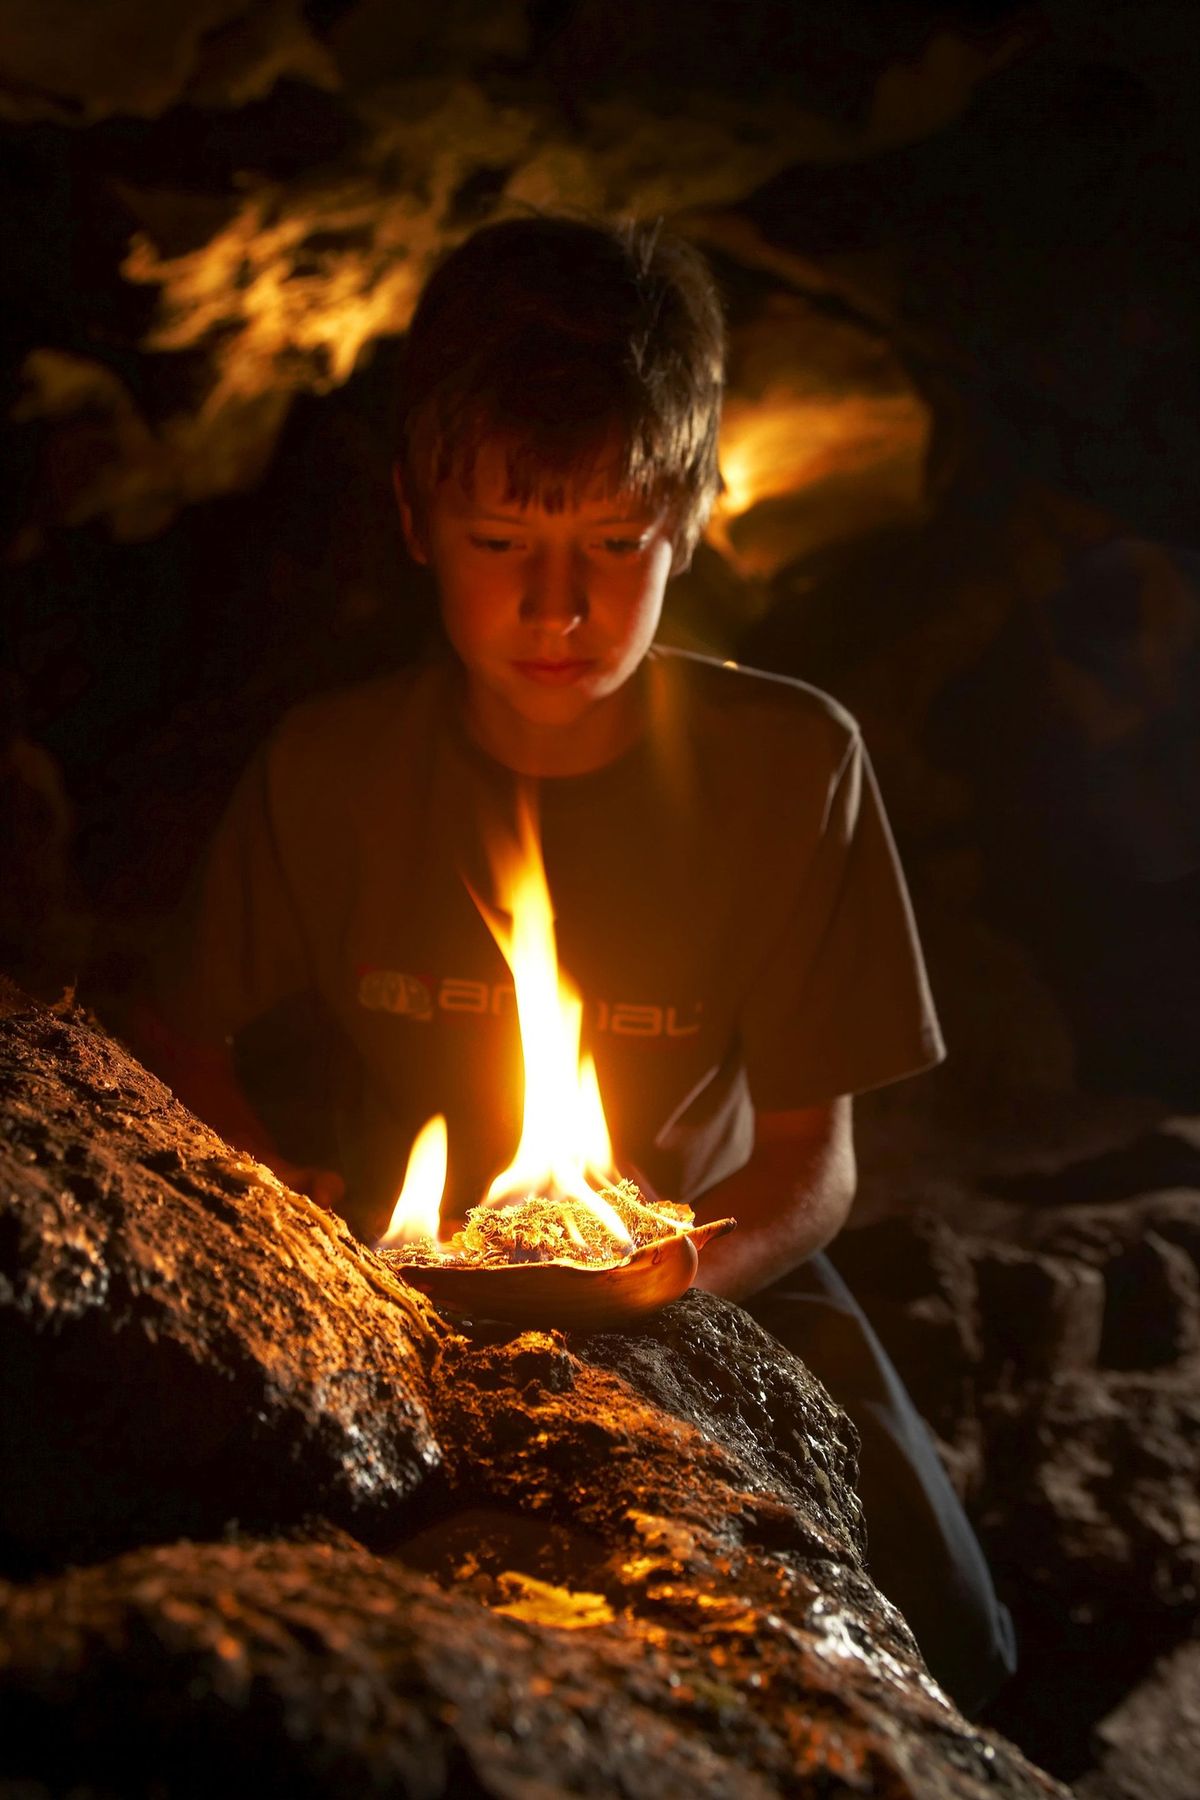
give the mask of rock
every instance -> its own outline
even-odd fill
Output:
[[[1034,1254],[1011,1245],[970,1240],[970,1253],[978,1287],[982,1335],[981,1382],[987,1389],[1032,1380],[1045,1380],[1058,1373],[1095,1367],[1099,1355],[1105,1312],[1105,1286],[1101,1273],[1078,1261]]]
[[[1106,1296],[1101,1358],[1108,1368],[1141,1370],[1172,1366],[1200,1350],[1200,1282],[1193,1262],[1185,1250],[1152,1232],[1104,1268]]]
[[[425,1376],[419,1345],[436,1342],[441,1327],[420,1298],[393,1280],[341,1225],[199,1124],[158,1081],[78,1016],[57,1016],[0,988],[0,1467],[0,1567],[36,1567],[190,1533],[217,1533],[229,1519],[287,1521],[314,1507],[355,1530],[368,1531],[394,1515],[439,1460],[425,1410]]]
[[[818,1385],[800,1377],[804,1366],[792,1355],[781,1355],[780,1344],[743,1309],[693,1289],[659,1317],[653,1334],[606,1334],[586,1339],[580,1348],[590,1364],[610,1370],[670,1417],[697,1425],[739,1468],[739,1482],[751,1491],[792,1494],[818,1528],[819,1539],[840,1558],[849,1546],[861,1557],[864,1544],[862,1513],[855,1491],[858,1441],[853,1425]],[[755,1530],[781,1551],[788,1532],[776,1504],[764,1500]],[[810,1553],[826,1554],[814,1545],[811,1524],[802,1539]]]
[[[0,1729],[7,1775],[45,1782],[51,1791],[192,1794],[230,1788],[296,1796],[528,1796],[705,1795],[750,1800],[814,1791],[972,1800],[1040,1800],[1065,1794],[999,1740],[971,1727],[881,1666],[870,1679],[862,1647],[834,1610],[822,1618],[810,1588],[765,1575],[747,1590],[696,1563],[680,1571],[688,1534],[642,1520],[627,1529],[649,1573],[631,1570],[623,1581],[658,1601],[644,1612],[621,1610],[617,1589],[580,1593],[516,1575],[484,1605],[470,1589],[446,1593],[428,1577],[354,1546],[252,1543],[154,1548],[3,1596],[6,1630],[0,1657]],[[615,1562],[587,1580],[621,1579]]]
[[[101,520],[124,542],[154,538],[191,503],[259,486],[298,397],[341,389],[382,344],[404,332],[426,275],[467,230],[504,211],[571,209],[647,217],[727,204],[790,161],[805,120],[785,96],[767,109],[758,96],[740,112],[696,108],[692,95],[663,96],[663,117],[616,93],[570,122],[559,114],[557,96],[531,87],[503,96],[477,74],[408,69],[387,91],[340,92],[327,100],[315,88],[283,83],[271,103],[278,127],[250,148],[234,115],[210,114],[179,180],[180,131],[142,132],[135,175],[97,155],[88,168],[92,199],[78,210],[84,217],[118,208],[126,222],[118,271],[107,244],[95,252],[131,316],[140,286],[157,300],[148,329],[130,323],[137,356],[158,370],[164,356],[187,356],[189,379],[159,416],[139,381],[114,374],[95,354],[90,334],[27,343],[19,415],[37,471],[19,544],[22,557],[47,548],[46,525]],[[924,414],[913,394],[903,390],[884,404],[877,430],[899,441],[883,472],[901,510],[912,507]],[[189,189],[236,207],[214,208],[204,235]],[[185,249],[175,249],[181,219],[197,227]],[[289,46],[282,41],[275,73],[284,74]],[[36,299],[50,300],[35,269]],[[308,36],[297,20],[297,54]]]
[[[1194,1202],[1200,1198],[1200,1141],[1194,1121],[1179,1118],[1164,1120],[1157,1128],[1126,1136],[1094,1154],[1055,1161],[1050,1166],[993,1177],[988,1185],[997,1193],[1037,1209],[1050,1224],[1058,1218],[1058,1209],[1110,1206],[1117,1201],[1133,1202],[1135,1213],[1162,1195],[1182,1196],[1191,1193]],[[1031,1224],[1036,1224],[1037,1212],[1031,1215]]]
[[[1157,1209],[1146,1205],[1119,1210],[1093,1208],[1059,1217],[1040,1232],[1041,1243],[1099,1271],[1103,1280],[1105,1299],[1099,1356],[1104,1367],[1134,1370],[1168,1367],[1200,1351],[1200,1279],[1195,1260],[1195,1236],[1200,1218],[1200,1195],[1192,1206],[1164,1208],[1166,1227],[1180,1242],[1156,1230]]]
[[[1103,1372],[1067,1374],[1047,1386],[1017,1396],[997,1395],[984,1404],[988,1477],[980,1499],[981,1517],[992,1549],[1027,1585],[1050,1584],[1061,1607],[1079,1605],[1114,1624],[1123,1609],[1159,1608],[1182,1619],[1195,1612],[1200,1591],[1200,1397],[1189,1371],[1169,1377],[1149,1374],[1106,1376]]]
[[[1185,1249],[1195,1267],[1200,1268],[1200,1187],[1168,1189],[1144,1196],[1141,1209],[1152,1219],[1153,1229],[1161,1239]]]
[[[879,1330],[922,1411],[934,1419],[944,1461],[970,1512],[1017,1628],[1018,1673],[989,1710],[989,1720],[1062,1778],[1073,1781],[1095,1769],[1094,1733],[1171,1645],[1195,1630],[1200,1613],[1200,1416],[1194,1334],[1196,1263],[1200,1242],[1200,1193],[1186,1186],[1139,1193],[1130,1186],[1139,1172],[1166,1173],[1195,1152],[1181,1128],[1109,1147],[1053,1174],[986,1183],[1029,1198],[1002,1202],[948,1186],[938,1201],[945,1209],[893,1217],[839,1239],[833,1254]],[[1119,1800],[1158,1800],[1149,1763],[1123,1762]],[[931,1317],[941,1317],[943,1363],[921,1345]],[[963,1375],[965,1346],[977,1349]]]
[[[1083,1371],[982,1400],[986,1472],[975,1502],[975,1518],[1002,1594],[1013,1608],[1021,1654],[1016,1678],[991,1712],[991,1721],[1062,1778],[1072,1783],[1093,1765],[1095,1727],[1143,1677],[1162,1650],[1194,1628],[1200,1607],[1200,1399],[1192,1371],[1184,1368],[1141,1372]],[[1159,1789],[1151,1784],[1138,1800],[1157,1800]]]
[[[299,1795],[780,1795],[814,1787],[916,1800],[1029,1800],[1062,1792],[1000,1738],[965,1723],[925,1670],[908,1627],[864,1573],[853,1430],[811,1375],[734,1305],[694,1292],[627,1332],[586,1336],[439,1319],[342,1228],[229,1151],[116,1046],[82,1021],[37,1009],[9,991],[0,1030],[7,1191],[0,1300],[4,1463],[21,1471],[1,1502],[9,1567],[92,1563],[0,1587],[0,1781],[17,1793],[205,1793],[224,1787]],[[140,1531],[151,1543],[108,1559]]]
[[[921,520],[928,510],[927,473],[932,427],[931,411],[908,370],[875,329],[802,295],[776,293],[757,317],[732,330],[729,347],[729,386],[722,423],[722,473],[727,487],[717,514],[715,540],[743,575],[770,578],[792,563],[804,565],[828,546]]]
[[[60,29],[47,29],[47,22],[34,12],[13,14],[5,27],[7,75],[0,103],[0,115],[19,120],[55,120],[76,128],[112,116],[154,116],[179,101],[218,107],[244,104],[265,94],[281,77],[332,86],[336,78],[326,53],[305,22],[302,8],[292,0],[282,0],[256,19],[253,11],[232,0],[189,0],[165,10],[138,0],[114,0],[101,11],[74,3],[63,16]]]
[[[1140,1800],[1151,1794],[1158,1800],[1193,1800],[1200,1791],[1200,1641],[1192,1640],[1158,1663],[1147,1678],[1097,1727],[1096,1738],[1101,1757],[1099,1766],[1076,1785],[1077,1800]]]

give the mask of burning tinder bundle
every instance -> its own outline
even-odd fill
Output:
[[[536,1262],[558,1262],[584,1267],[615,1266],[638,1249],[694,1226],[694,1215],[688,1206],[657,1200],[649,1204],[632,1181],[622,1179],[595,1195],[602,1207],[582,1206],[539,1194],[508,1204],[486,1203],[471,1209],[463,1229],[442,1245],[426,1240],[413,1242],[383,1253],[398,1264],[451,1261],[461,1266],[490,1266]],[[615,1231],[605,1215],[613,1213],[621,1231]]]

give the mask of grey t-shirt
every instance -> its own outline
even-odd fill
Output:
[[[880,1085],[936,1064],[943,1052],[906,892],[866,752],[853,719],[833,701],[805,684],[657,649],[642,669],[649,728],[618,760],[592,773],[535,782],[561,965],[584,995],[584,1042],[594,1053],[618,1163],[635,1164],[664,1196],[689,1201],[746,1162],[753,1144],[753,1111],[793,1110]],[[517,777],[474,745],[460,725],[453,666],[432,663],[311,702],[291,711],[243,775],[210,851],[171,1008],[178,1026],[200,1041],[229,1037],[300,989],[316,990],[353,1048],[361,1073],[358,1097],[341,1130],[353,1222],[367,1234],[383,1229],[416,1131],[436,1111],[448,1115],[451,1214],[460,1217],[510,1159],[519,1134],[522,1072],[510,974],[465,884],[494,899],[485,848],[488,827],[512,825]]]

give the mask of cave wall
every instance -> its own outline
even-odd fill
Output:
[[[297,696],[415,654],[432,599],[401,550],[388,488],[391,367],[416,291],[435,258],[479,221],[528,204],[660,213],[710,253],[729,309],[731,380],[723,450],[729,502],[672,601],[667,629],[678,641],[816,681],[862,717],[907,858],[959,1058],[927,1087],[928,1134],[1013,1086],[1053,1097],[1075,1086],[1187,1105],[1194,1096],[1196,809],[1198,609],[1193,561],[1195,249],[1185,230],[1196,155],[1185,126],[1197,50],[1180,9],[1161,4],[1099,21],[1080,5],[842,8],[835,23],[800,9],[645,9],[589,3],[395,10],[381,0],[77,4],[48,16],[7,6],[0,78],[9,306],[3,332],[6,568],[0,663],[29,738],[57,764],[15,770],[4,826],[33,891],[0,920],[5,965],[47,995],[76,979],[118,1017],[156,922],[177,896],[240,764],[279,712]]]

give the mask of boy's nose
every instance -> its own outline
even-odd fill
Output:
[[[523,622],[542,625],[566,635],[587,618],[588,607],[585,574],[577,559],[567,556],[555,556],[537,560],[528,570],[520,610]]]

